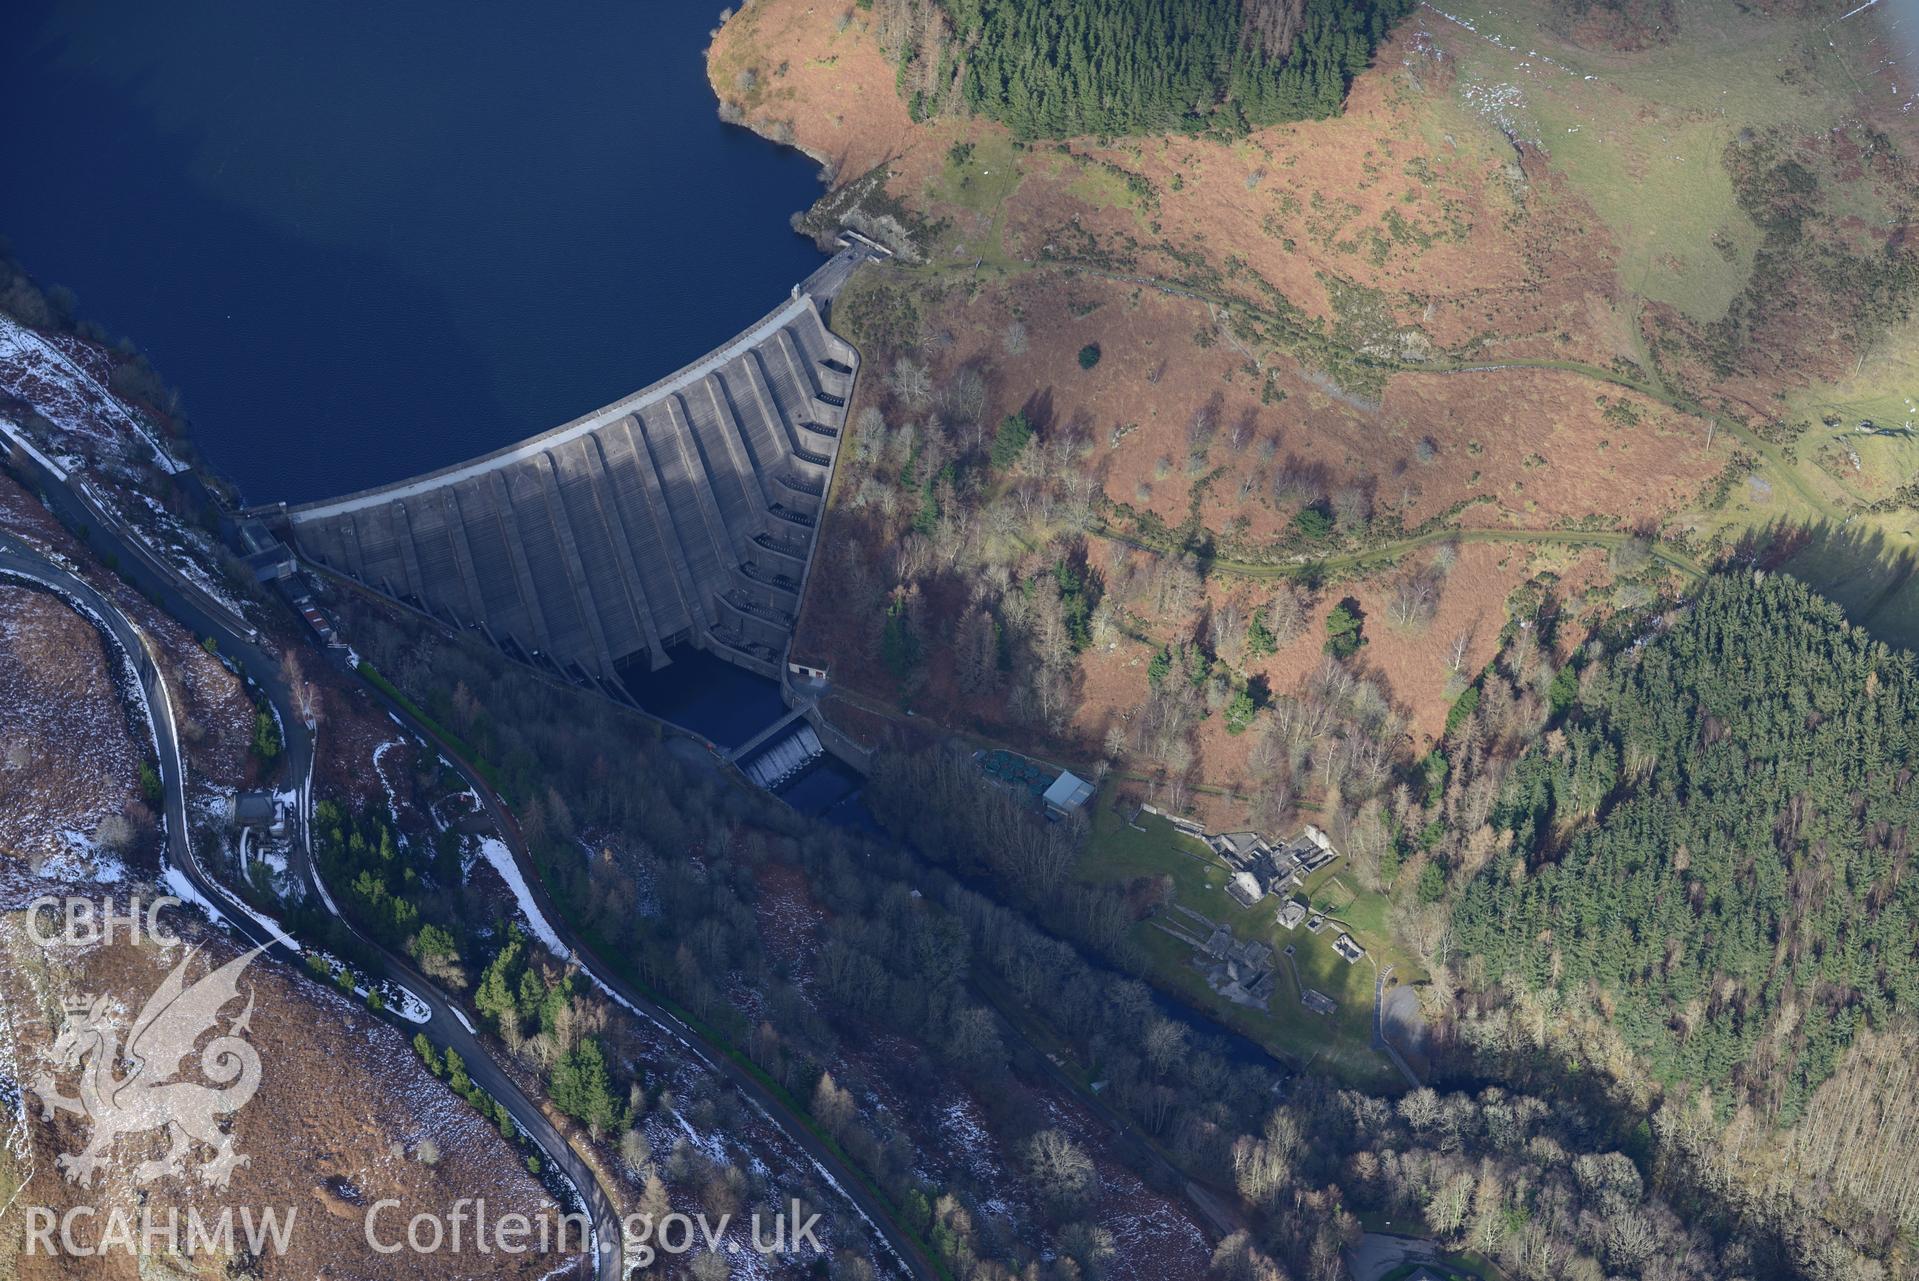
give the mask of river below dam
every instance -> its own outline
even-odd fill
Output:
[[[719,120],[702,58],[722,0],[582,0],[562,6],[420,0],[394,6],[231,0],[20,0],[0,27],[0,231],[29,272],[78,294],[78,313],[141,347],[182,395],[200,449],[255,502],[325,498],[455,462],[569,420],[646,385],[718,344],[773,308],[822,258],[787,222],[820,194],[814,162]]]

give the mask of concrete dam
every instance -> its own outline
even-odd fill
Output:
[[[627,702],[621,672],[658,670],[676,645],[700,648],[759,675],[778,678],[797,613],[845,421],[858,359],[854,349],[827,329],[820,310],[867,252],[857,245],[827,263],[777,309],[726,345],[648,387],[573,421],[473,460],[343,497],[282,508],[278,520],[301,557],[453,626],[481,634],[505,653]]]

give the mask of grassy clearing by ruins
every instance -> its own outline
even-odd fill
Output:
[[[1867,501],[1885,499],[1919,475],[1919,321],[1900,326],[1856,362],[1854,372],[1834,383],[1804,388],[1791,396],[1784,411],[1790,420],[1810,422],[1811,427],[1799,443],[1800,455]],[[1910,515],[1900,529],[1913,527]]]
[[[1617,244],[1619,281],[1645,299],[1670,304],[1703,321],[1721,316],[1749,278],[1761,235],[1736,202],[1722,154],[1743,129],[1817,131],[1853,113],[1856,52],[1843,28],[1829,39],[1814,19],[1767,15],[1725,0],[1686,6],[1682,36],[1668,44],[1631,55],[1584,49],[1553,36],[1546,4],[1446,6],[1480,38],[1452,42],[1468,102],[1493,102],[1505,121],[1540,144],[1610,229]]]
[[[1023,177],[1020,157],[1008,136],[998,133],[983,134],[977,141],[959,141],[949,150],[945,166],[929,184],[929,194],[935,201],[977,212],[998,210],[1016,191]]]
[[[1919,425],[1919,320],[1896,327],[1870,351],[1859,355],[1851,375],[1829,384],[1802,389],[1788,399],[1786,412],[1789,418],[1808,417],[1816,420],[1828,413],[1841,419],[1846,427],[1866,418],[1885,425],[1901,425],[1910,420]]]
[[[926,270],[1007,272],[1017,267],[1007,256],[1004,241],[1005,208],[1026,177],[1021,158],[1010,137],[997,132],[981,132],[978,136],[957,138],[947,150],[943,166],[925,183],[925,194],[930,206],[947,211],[951,228]]]
[[[1154,920],[1179,923],[1167,910],[1134,926],[1132,938],[1149,958],[1151,980],[1257,1042],[1279,1058],[1368,1088],[1392,1088],[1399,1079],[1385,1058],[1372,1048],[1375,966],[1393,965],[1400,981],[1416,981],[1424,975],[1398,947],[1387,924],[1388,901],[1384,895],[1359,891],[1340,860],[1314,874],[1296,895],[1330,918],[1328,926],[1317,934],[1280,928],[1274,916],[1285,897],[1271,894],[1249,909],[1225,893],[1229,873],[1207,847],[1155,814],[1141,813],[1130,827],[1108,787],[1093,803],[1092,833],[1076,874],[1086,882],[1128,884],[1140,877],[1170,876],[1176,902],[1231,928],[1238,940],[1255,939],[1273,948],[1278,977],[1268,1011],[1236,1005],[1215,993],[1193,963],[1193,949],[1155,925]],[[1302,1005],[1283,948],[1293,945],[1299,985],[1325,993],[1339,1004],[1334,1016],[1316,1015]],[[1331,948],[1341,926],[1348,927],[1369,956],[1349,965]]]
[[[1860,95],[1881,61],[1869,23],[1764,14],[1718,2],[1687,8],[1681,38],[1641,53],[1621,54],[1579,48],[1552,36],[1537,5],[1449,7],[1479,39],[1448,43],[1457,52],[1461,86],[1509,85],[1517,91],[1499,100],[1508,122],[1536,139],[1610,230],[1618,246],[1618,281],[1644,301],[1668,304],[1703,322],[1720,318],[1750,282],[1761,233],[1738,203],[1724,159],[1729,144],[1768,130],[1807,139],[1859,122]],[[1898,326],[1860,356],[1850,377],[1790,393],[1775,411],[1784,422],[1810,424],[1790,447],[1760,439],[1723,417],[1718,421],[1759,464],[1750,477],[1735,478],[1719,501],[1672,513],[1670,528],[1729,546],[1756,532],[1795,531],[1774,546],[1795,551],[1776,562],[1839,602],[1853,619],[1892,643],[1919,647],[1919,601],[1910,589],[1919,522],[1910,508],[1871,512],[1919,474],[1919,440],[1902,434],[1905,423],[1919,421],[1919,326]],[[1901,218],[1866,176],[1826,171],[1819,185],[1832,217],[1882,229]],[[1891,435],[1860,432],[1862,421],[1895,429]],[[1661,387],[1647,392],[1677,404]]]

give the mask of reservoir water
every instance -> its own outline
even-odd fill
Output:
[[[255,502],[326,497],[451,463],[580,415],[668,373],[766,313],[822,259],[786,222],[819,194],[813,161],[718,120],[702,57],[723,0],[577,0],[561,6],[437,0],[378,5],[242,0],[15,0],[0,28],[0,229],[30,272],[76,291],[80,314],[139,344],[183,395],[201,450]]]
[[[28,270],[79,295],[78,313],[139,345],[183,396],[200,450],[254,502],[329,497],[446,465],[574,418],[651,382],[735,335],[777,305],[822,258],[787,222],[820,193],[813,161],[719,120],[702,57],[723,0],[578,0],[562,6],[420,0],[394,5],[238,0],[16,0],[0,28],[0,230]],[[776,685],[695,650],[659,673],[629,672],[628,685],[646,708],[726,749],[743,744],[786,713]],[[852,810],[859,776],[824,754],[780,783],[795,807],[811,813]]]

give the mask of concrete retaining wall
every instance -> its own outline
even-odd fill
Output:
[[[833,472],[858,356],[827,329],[813,297],[798,293],[739,337],[677,372],[592,414],[479,458],[342,498],[293,506],[279,513],[287,535],[304,557],[459,628],[480,632],[501,649],[581,684],[615,690],[621,666],[664,666],[669,645],[692,644],[764,676],[779,679]]]

